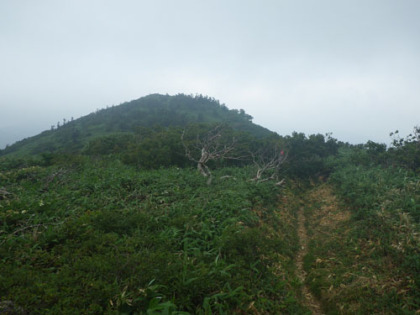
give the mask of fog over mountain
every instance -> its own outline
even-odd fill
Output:
[[[389,143],[389,132],[399,129],[402,134],[408,134],[414,126],[420,124],[420,19],[420,2],[416,0],[394,1],[388,0],[354,1],[348,2],[328,0],[314,1],[235,0],[225,1],[161,0],[150,2],[129,0],[117,1],[15,1],[8,0],[0,2],[0,148],[26,137],[32,136],[66,119],[77,118],[104,107],[132,100],[152,93],[171,94],[183,93],[210,95],[233,109],[243,109],[254,117],[254,122],[282,134],[289,134],[294,131],[309,133],[332,133],[335,138],[353,143],[372,141]]]

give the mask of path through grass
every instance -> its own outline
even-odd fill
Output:
[[[305,193],[301,201],[303,205],[299,212],[299,235],[302,248],[297,257],[297,268],[300,279],[306,284],[303,288],[304,304],[315,314],[324,314],[417,314],[420,313],[412,299],[414,283],[412,279],[415,275],[402,272],[402,266],[395,265],[393,258],[385,245],[385,235],[377,238],[360,236],[360,227],[363,222],[354,219],[351,211],[338,201],[331,186],[327,184],[322,184],[315,186]],[[371,226],[371,234],[381,230],[380,220],[377,227]]]
[[[306,220],[304,215],[304,211],[303,207],[300,207],[298,213],[298,234],[300,242],[300,248],[296,258],[296,272],[298,277],[302,283],[306,282],[307,273],[304,269],[304,258],[308,252],[308,238],[305,225]],[[302,302],[307,308],[311,310],[314,315],[322,314],[321,309],[321,305],[317,299],[313,295],[305,283],[302,287]]]

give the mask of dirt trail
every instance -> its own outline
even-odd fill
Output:
[[[297,275],[303,284],[304,283],[307,275],[304,269],[303,264],[303,260],[307,252],[308,238],[305,226],[305,217],[303,211],[305,210],[301,207],[298,213],[298,234],[300,241],[301,248],[298,253],[296,259]],[[323,314],[321,310],[321,305],[317,299],[313,296],[309,289],[307,285],[302,285],[302,293],[303,301],[304,305],[310,309],[314,315]]]
[[[307,193],[302,201],[305,204],[299,208],[298,215],[298,234],[301,246],[296,258],[297,275],[300,280],[304,283],[306,279],[307,275],[303,267],[303,261],[308,252],[308,246],[310,239],[307,234],[307,230],[305,224],[306,218],[303,210],[307,207],[311,208],[312,213],[310,221],[308,226],[313,231],[313,237],[318,238],[321,233],[324,237],[337,229],[338,226],[344,222],[348,221],[350,217],[350,213],[341,209],[335,196],[330,186],[326,184],[322,184],[316,186]],[[307,307],[316,315],[323,314],[321,304],[312,294],[307,286],[303,284],[302,288],[303,304]]]

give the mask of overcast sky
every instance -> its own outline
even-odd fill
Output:
[[[254,122],[284,135],[297,131],[308,134],[332,132],[335,138],[353,143],[362,143],[368,140],[389,143],[389,132],[399,129],[400,133],[408,134],[415,125],[420,125],[420,0],[159,0],[0,0],[0,148],[48,129],[62,119],[77,118],[109,105],[117,105],[152,93],[173,94],[180,93],[209,95],[232,109],[243,109],[254,118]]]

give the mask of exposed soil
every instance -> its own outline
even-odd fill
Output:
[[[298,214],[298,234],[301,246],[296,258],[297,275],[301,282],[305,283],[307,274],[303,266],[304,257],[308,252],[308,246],[310,239],[307,232],[305,223],[307,218],[305,217],[304,212],[305,207],[313,207],[313,211],[309,225],[312,231],[314,231],[316,235],[320,233],[327,235],[332,231],[336,230],[337,226],[343,222],[349,221],[350,213],[341,209],[335,196],[329,186],[324,184],[316,186],[307,194],[304,201],[304,205],[300,207]],[[307,285],[303,284],[302,289],[303,304],[312,311],[312,314],[323,314],[321,304],[313,295],[310,291]]]
[[[317,299],[313,296],[308,287],[304,284],[306,279],[306,273],[303,267],[303,262],[304,258],[307,253],[308,238],[305,226],[305,217],[303,211],[303,207],[300,207],[298,214],[298,234],[300,241],[301,247],[297,255],[296,259],[297,275],[303,284],[302,289],[303,304],[312,311],[313,315],[323,314],[321,310],[321,305]]]

